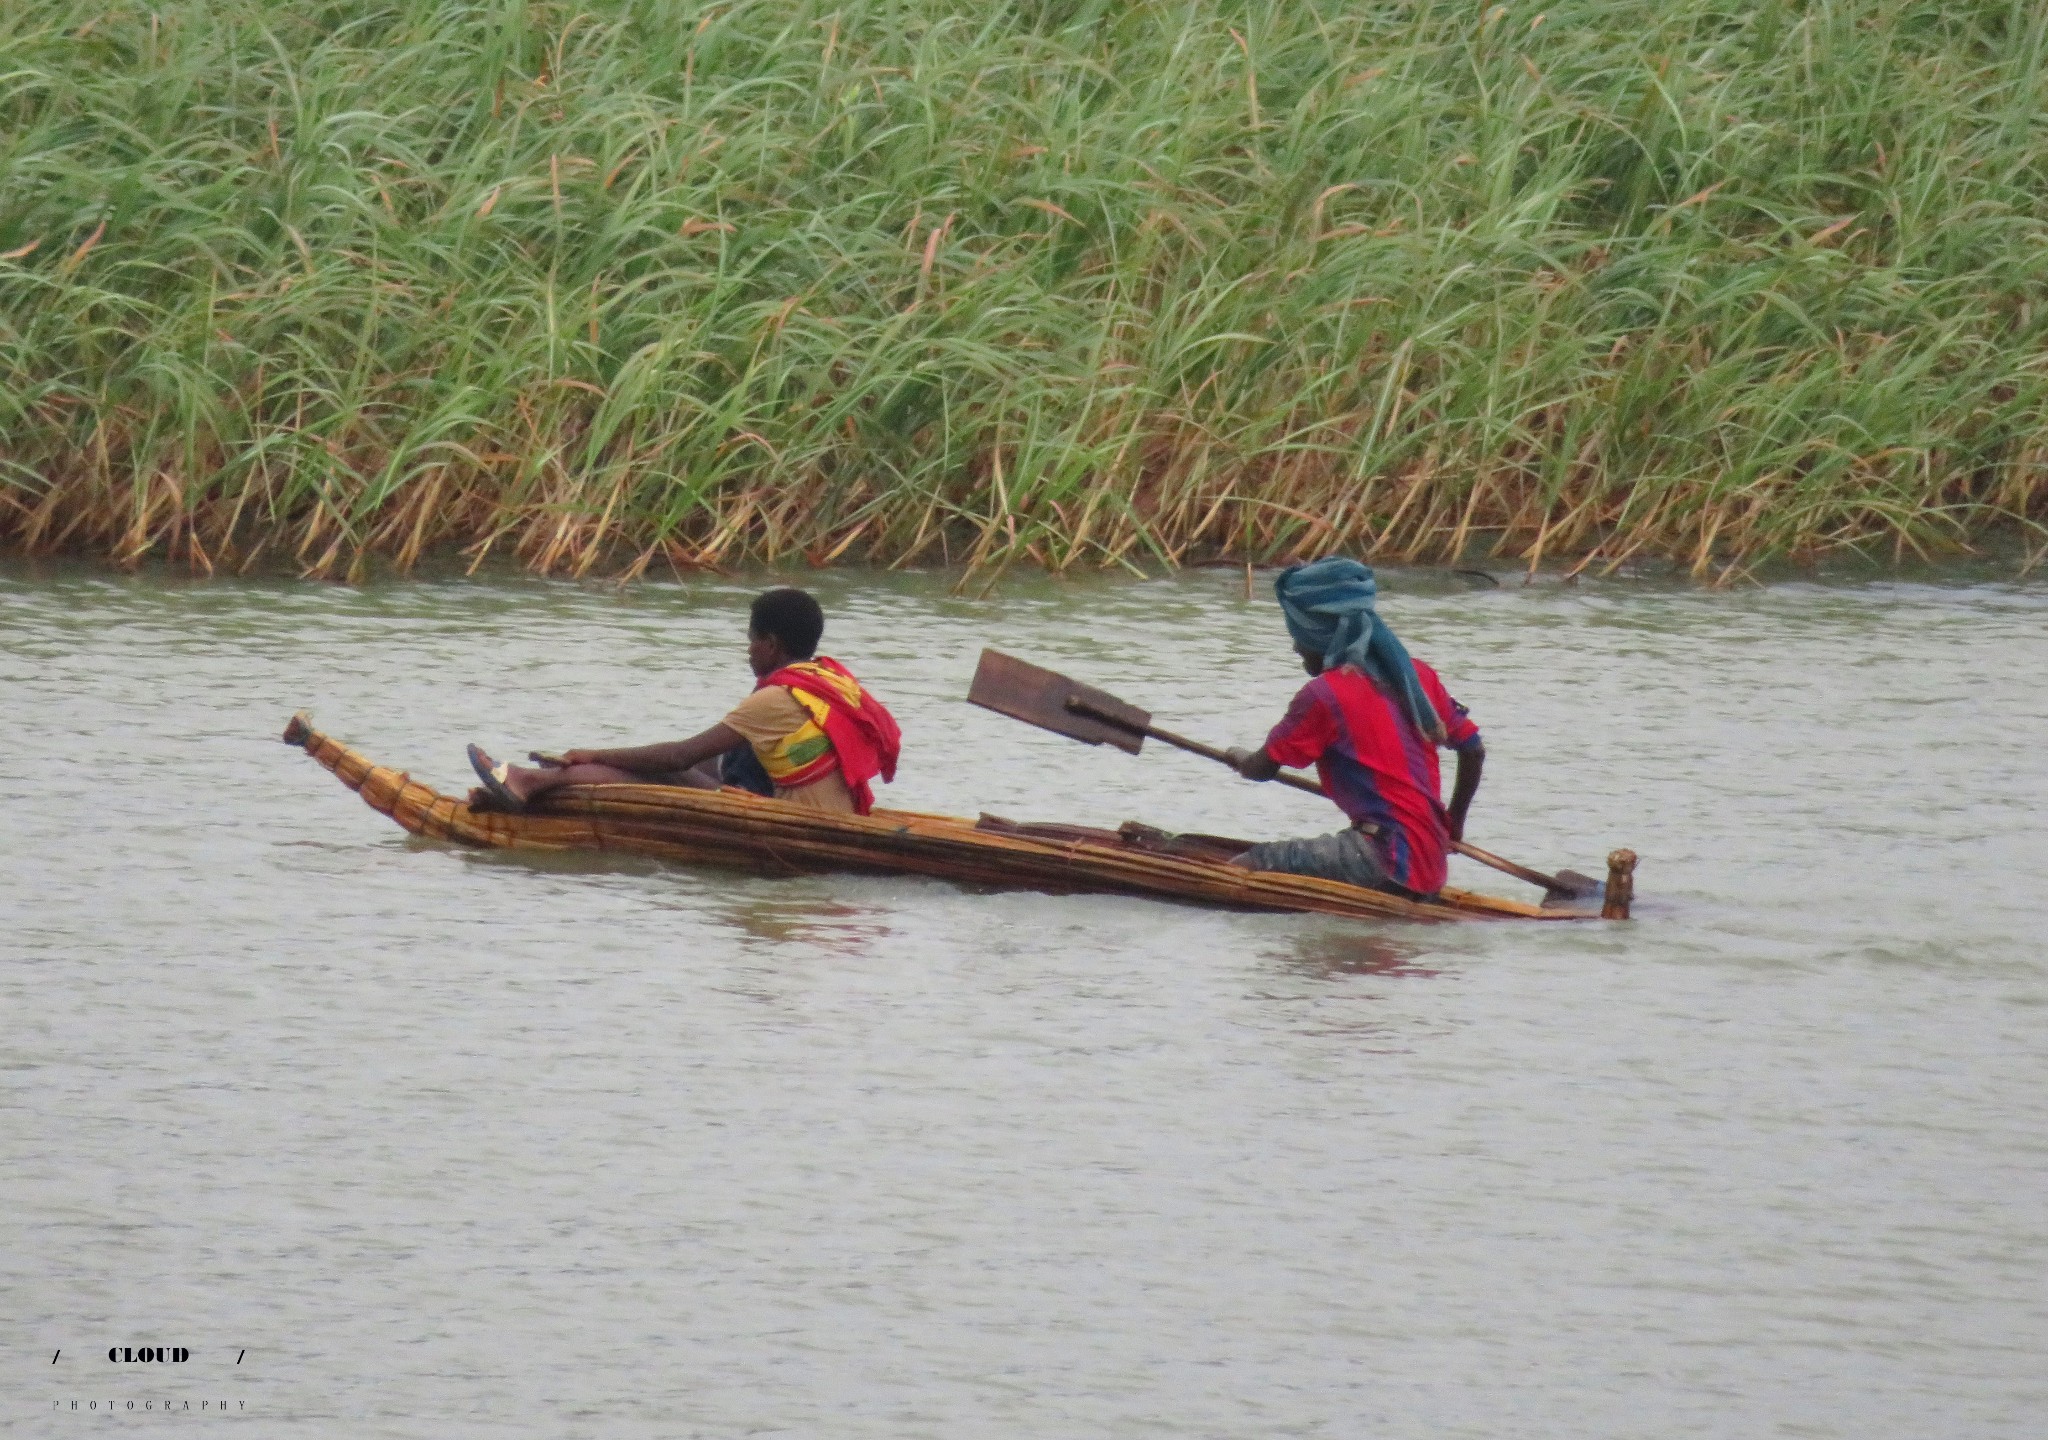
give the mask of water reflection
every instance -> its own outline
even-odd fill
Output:
[[[1334,980],[1344,977],[1436,978],[1445,972],[1415,962],[1432,952],[1420,945],[1380,934],[1338,931],[1317,931],[1291,937],[1288,946],[1268,952],[1291,972],[1319,980]]]
[[[757,944],[797,944],[816,951],[844,957],[863,956],[874,952],[877,942],[886,940],[894,933],[880,910],[819,899],[785,900],[777,897],[733,894],[724,902],[706,907],[710,916],[740,931],[746,942]]]

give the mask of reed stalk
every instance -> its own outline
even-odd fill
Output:
[[[344,576],[451,547],[564,575],[769,561],[1148,566],[1343,551],[1420,560],[1481,553],[1588,565],[1663,554],[1711,576],[1851,546],[1890,556],[1960,546],[2002,525],[2048,536],[2048,9],[2031,0],[1583,0],[1486,6],[1418,0],[1024,0],[966,8],[925,0],[371,0],[15,0],[0,10],[0,545],[224,567],[283,557],[310,575]]]

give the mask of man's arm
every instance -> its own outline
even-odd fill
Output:
[[[1282,719],[1258,746],[1226,752],[1241,776],[1254,781],[1269,781],[1277,777],[1285,765],[1304,767],[1317,762],[1336,735],[1333,716],[1314,682],[1298,691]]]
[[[745,742],[738,732],[721,722],[687,739],[628,748],[567,751],[561,758],[568,764],[594,763],[637,772],[683,770],[720,755]]]
[[[1475,742],[1468,747],[1457,750],[1458,762],[1452,798],[1447,808],[1448,829],[1452,840],[1462,842],[1468,810],[1479,786],[1485,755],[1483,744]]]

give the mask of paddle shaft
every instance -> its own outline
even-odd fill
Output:
[[[1068,708],[1105,722],[1140,731],[1148,737],[1236,769],[1236,764],[1227,752],[1149,724],[1138,726],[1078,699],[1068,700]],[[1450,848],[1472,859],[1551,892],[1569,895],[1577,892],[1558,878],[1520,865],[1458,840],[1452,840]],[[1282,783],[1302,791],[1322,796],[1324,792],[1320,784],[1301,775],[1283,771],[1274,778]]]

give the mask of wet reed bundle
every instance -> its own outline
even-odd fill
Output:
[[[2036,3],[1549,0],[1540,5],[1033,0],[971,8],[929,0],[386,0],[342,7],[321,0],[12,0],[0,28],[0,544],[219,565],[279,556],[322,576],[451,546],[561,574],[768,560],[1154,565],[1344,549],[1388,557],[1674,555],[1711,574],[1772,555],[1936,549],[2003,525],[2040,537],[2048,482],[2048,11]]]
[[[545,809],[520,815],[478,810],[368,760],[295,716],[283,735],[410,833],[476,846],[519,849],[611,851],[774,874],[834,870],[923,875],[992,888],[1132,894],[1228,907],[1414,920],[1591,918],[1598,910],[1551,909],[1466,891],[1444,890],[1441,903],[1422,903],[1314,878],[1243,871],[1220,862],[1095,843],[994,832],[952,817],[879,810],[866,817],[825,815],[733,790],[713,792],[658,786],[614,785],[566,788],[549,795]]]

